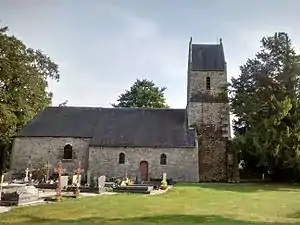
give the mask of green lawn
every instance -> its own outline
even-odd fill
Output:
[[[154,224],[175,225],[207,224],[209,225],[226,224],[230,225],[241,224],[252,224],[256,225],[265,224],[300,224],[300,186],[295,185],[287,186],[282,185],[226,184],[201,184],[191,185],[178,185],[165,194],[153,196],[121,194],[110,196],[90,197],[86,197],[78,199],[70,199],[57,203],[36,206],[24,207],[14,209],[8,213],[0,214],[0,224],[21,225],[33,224],[38,225],[52,224],[67,225],[83,224],[90,225],[98,224],[105,225],[150,225]]]

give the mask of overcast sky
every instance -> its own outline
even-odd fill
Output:
[[[0,0],[0,25],[8,25],[11,32],[31,47],[41,49],[51,57],[60,67],[61,79],[59,83],[51,82],[50,89],[54,94],[53,105],[57,105],[67,99],[68,105],[83,106],[98,106],[107,107],[116,100],[119,94],[130,87],[137,78],[145,78],[153,80],[158,85],[167,87],[166,95],[168,104],[174,108],[184,108],[186,104],[186,80],[188,45],[189,37],[193,36],[193,43],[216,43],[222,37],[225,50],[229,78],[238,75],[240,65],[244,63],[248,57],[252,57],[259,49],[260,45],[259,41],[263,36],[271,35],[276,31],[286,31],[294,41],[297,48],[300,52],[300,16],[299,12],[300,4],[299,0],[159,0],[50,0]]]

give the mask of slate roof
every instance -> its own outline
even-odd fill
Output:
[[[222,44],[214,44],[216,45],[210,44],[192,44],[192,65],[191,69],[194,71],[211,70],[220,71],[225,70],[225,61],[224,52]]]
[[[186,124],[186,109],[157,109],[135,108],[100,108],[78,107],[49,107],[40,113],[19,132],[18,137],[64,137],[91,138],[91,146],[125,146],[129,147],[133,146],[138,147],[191,147],[195,146],[195,130],[187,129]]]

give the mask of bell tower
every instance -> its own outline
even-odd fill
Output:
[[[219,181],[227,179],[227,155],[226,144],[229,137],[230,137],[228,92],[226,92],[227,76],[227,70],[222,41],[216,44],[193,44],[191,37],[189,44],[188,69],[187,75],[188,79],[187,86],[187,118],[188,126],[196,127],[199,138],[199,176],[200,181]]]

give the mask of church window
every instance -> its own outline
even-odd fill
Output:
[[[167,156],[165,154],[161,154],[160,159],[160,164],[162,165],[166,165],[167,163]]]
[[[69,144],[67,144],[64,148],[64,155],[63,159],[72,159],[73,157],[73,147]]]
[[[119,164],[124,164],[125,162],[125,154],[124,153],[120,153],[119,156]]]
[[[210,77],[206,77],[206,89],[209,90],[211,89],[211,82]]]

